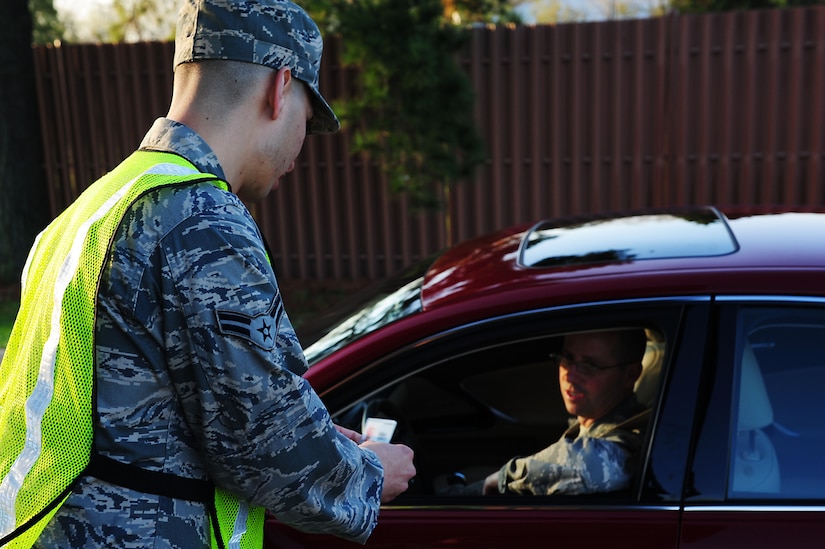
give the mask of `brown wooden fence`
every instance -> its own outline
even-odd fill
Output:
[[[461,239],[544,216],[684,204],[825,204],[825,6],[552,26],[474,28],[468,50],[459,58],[477,90],[476,113],[489,155],[474,181],[459,186],[451,195],[445,213],[415,213],[403,197],[391,196],[381,175],[363,156],[352,156],[348,133],[308,138],[296,169],[269,199],[252,210],[271,245],[281,278],[375,280]],[[38,86],[52,213],[59,212],[83,188],[133,150],[155,117],[164,115],[170,98],[172,43],[37,47]],[[321,76],[322,92],[332,100],[351,88],[352,73],[340,67],[340,41],[328,40]]]

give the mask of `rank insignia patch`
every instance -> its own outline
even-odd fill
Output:
[[[265,350],[273,350],[284,311],[283,304],[278,294],[274,299],[268,311],[254,316],[249,315],[242,312],[225,310],[217,310],[217,317],[220,330],[223,334],[237,336],[245,339]]]

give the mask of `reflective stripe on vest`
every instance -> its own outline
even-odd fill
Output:
[[[163,186],[206,182],[227,190],[228,186],[214,176],[198,172],[192,164],[177,155],[139,150],[93,185],[37,237],[24,267],[20,308],[0,369],[0,545],[11,547],[31,547],[89,464],[93,445],[93,412],[95,312],[99,279],[117,229],[129,207],[144,193]],[[230,494],[215,489],[211,514],[212,546],[262,547],[264,509],[249,507]]]

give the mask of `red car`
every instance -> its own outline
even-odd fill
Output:
[[[617,548],[822,547],[825,542],[825,452],[825,213],[802,211],[749,212],[696,208],[550,220],[507,230],[459,245],[398,279],[395,285],[376,287],[371,300],[357,303],[305,351],[312,366],[307,375],[338,423],[361,430],[367,416],[397,420],[394,438],[414,448],[418,475],[409,492],[384,507],[367,547],[606,547]],[[619,325],[645,327],[649,343],[636,396],[652,410],[632,488],[619,492],[570,496],[473,496],[452,494],[448,487],[484,478],[513,456],[532,454],[558,439],[569,421],[548,356],[565,334]],[[267,524],[267,547],[327,547],[352,545],[331,537],[303,535],[271,519]]]

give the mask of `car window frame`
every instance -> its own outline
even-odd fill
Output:
[[[825,497],[818,500],[800,500],[784,498],[780,494],[775,498],[728,498],[731,453],[733,448],[734,424],[733,406],[737,402],[733,393],[736,371],[737,345],[742,335],[738,322],[742,308],[779,307],[825,307],[825,298],[813,296],[778,296],[717,296],[714,316],[718,319],[715,336],[717,341],[712,359],[706,362],[701,399],[705,401],[704,410],[699,410],[695,450],[691,458],[689,477],[691,481],[686,487],[685,505],[700,508],[711,506],[717,510],[762,507],[780,504],[801,508],[808,506],[821,508],[825,502]],[[703,417],[714,418],[711,422],[699,421]]]
[[[713,352],[714,342],[711,335],[715,332],[715,322],[712,316],[712,300],[710,296],[695,296],[685,308],[679,333],[679,339],[674,342],[669,372],[662,389],[658,413],[654,416],[651,431],[654,436],[645,466],[640,502],[651,505],[664,504],[681,505],[693,482],[692,473],[687,469],[691,461],[700,419],[703,412],[703,379],[706,375],[709,354]]]

